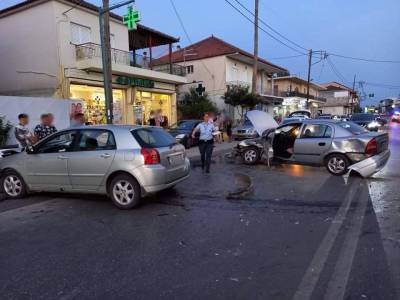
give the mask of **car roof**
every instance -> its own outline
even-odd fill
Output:
[[[139,125],[126,125],[106,124],[102,124],[100,125],[87,125],[75,126],[64,129],[65,130],[79,130],[98,129],[109,130],[113,131],[126,130],[131,130],[139,128],[143,128],[152,127],[156,128],[155,126]]]

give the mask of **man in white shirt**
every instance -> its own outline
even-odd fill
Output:
[[[211,158],[213,150],[213,146],[214,138],[213,134],[216,130],[214,124],[210,122],[209,114],[205,113],[203,118],[203,122],[199,123],[193,131],[192,138],[195,138],[195,134],[200,131],[199,144],[199,149],[201,157],[202,169],[207,173],[211,172],[210,171]]]

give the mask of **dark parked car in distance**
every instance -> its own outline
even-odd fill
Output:
[[[252,123],[247,119],[246,119],[243,124],[240,125],[233,129],[232,134],[233,139],[235,140],[239,140],[250,139],[255,138],[259,136]]]
[[[378,131],[379,128],[385,124],[385,123],[380,117],[370,113],[356,113],[351,116],[350,121],[351,121],[369,130],[370,131]]]
[[[175,137],[176,141],[180,143],[186,147],[187,149],[198,144],[198,133],[195,138],[194,140],[191,136],[194,129],[198,124],[202,122],[201,120],[181,120],[174,126],[173,126],[169,129],[169,133],[173,136]]]

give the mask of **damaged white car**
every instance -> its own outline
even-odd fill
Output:
[[[295,121],[279,126],[268,113],[260,111],[249,111],[247,116],[261,137],[257,139],[243,141],[234,148],[234,155],[241,155],[245,164],[255,164],[263,157],[279,159],[279,161],[318,166],[324,165],[332,175],[342,175],[352,170],[367,178],[384,167],[390,156],[388,133],[370,132],[355,123],[337,120],[309,119]]]

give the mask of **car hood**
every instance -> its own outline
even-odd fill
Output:
[[[278,124],[271,115],[263,111],[256,110],[252,110],[252,111],[247,112],[246,116],[250,121],[253,125],[255,129],[260,136],[267,130],[269,129],[278,127]]]

